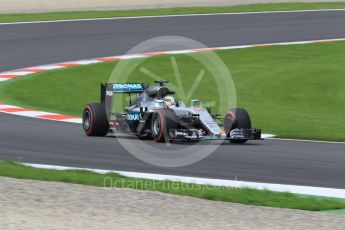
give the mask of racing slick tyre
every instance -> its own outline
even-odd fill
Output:
[[[177,117],[174,111],[170,109],[159,109],[152,115],[151,124],[151,131],[153,139],[158,142],[170,142],[169,134],[169,130],[172,129],[177,129],[178,126]]]
[[[239,108],[235,108],[237,109],[232,109],[226,113],[224,120],[224,129],[225,133],[229,138],[231,130],[236,129],[247,129],[251,128],[251,122],[250,117],[248,113],[245,109]],[[231,143],[243,143],[247,141],[248,140],[230,140]]]
[[[87,104],[83,112],[82,121],[84,131],[87,136],[106,136],[108,132],[109,128],[109,125],[106,113],[105,105],[100,103]]]

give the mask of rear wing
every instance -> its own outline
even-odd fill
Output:
[[[140,93],[144,92],[148,85],[143,83],[104,83],[106,84],[101,84],[101,103],[105,104],[106,108],[106,111],[111,111],[112,102],[112,98],[114,94],[128,94],[130,97],[130,94],[135,93]],[[131,102],[130,100],[130,104],[131,106]]]

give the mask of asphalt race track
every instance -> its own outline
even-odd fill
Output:
[[[233,145],[227,144],[220,146],[215,153],[201,161],[190,166],[177,168],[166,168],[156,167],[142,162],[130,154],[113,138],[89,138],[84,136],[80,125],[35,119],[0,113],[0,158],[35,163],[144,172],[226,179],[235,179],[249,181],[342,188],[345,188],[345,144],[303,142],[293,141],[269,140],[242,145]],[[38,65],[66,61],[122,54],[141,41],[158,36],[172,35],[183,36],[195,39],[211,47],[249,44],[337,38],[345,38],[345,11],[309,12],[265,14],[228,15],[129,19],[113,20],[62,22],[33,24],[0,25],[0,72]]]

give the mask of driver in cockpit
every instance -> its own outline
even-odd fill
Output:
[[[175,97],[170,96],[166,96],[162,99],[164,100],[164,104],[165,108],[171,108],[169,109],[174,108],[176,107],[176,102],[174,98]]]

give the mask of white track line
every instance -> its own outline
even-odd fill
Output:
[[[278,140],[282,141],[286,141],[303,142],[309,142],[318,143],[335,144],[345,144],[345,142],[328,141],[323,141],[311,140],[295,139],[280,138],[268,136],[269,137],[263,137],[266,139]]]
[[[100,63],[102,62],[95,59],[91,59],[93,60],[87,60],[73,61],[73,63],[81,65],[86,65]]]
[[[320,187],[303,186],[265,183],[249,182],[234,180],[228,180],[214,179],[193,177],[177,176],[171,175],[155,174],[135,172],[120,171],[106,170],[97,169],[83,168],[60,166],[38,164],[22,163],[22,164],[33,167],[38,168],[60,170],[86,170],[102,174],[111,173],[117,173],[123,176],[134,178],[148,179],[155,180],[167,180],[176,182],[193,183],[193,184],[208,185],[227,187],[234,188],[249,188],[263,190],[268,190],[278,192],[286,192],[298,194],[318,196],[340,198],[345,198],[345,189],[340,189]]]
[[[0,109],[14,108],[20,108],[20,107],[12,105],[8,105],[0,104]]]
[[[138,16],[120,17],[98,18],[76,19],[72,19],[52,20],[42,21],[16,22],[0,23],[0,27],[2,25],[7,25],[28,24],[51,23],[64,22],[68,22],[91,21],[114,20],[142,19],[157,18],[180,17],[206,16],[229,15],[236,15],[259,14],[266,14],[289,13],[293,13],[316,12],[324,12],[341,11],[345,11],[345,9],[323,9],[315,10],[317,9],[313,10],[291,10],[273,11],[269,11],[247,12],[243,12],[221,13],[208,13],[202,14],[204,13],[194,14],[179,14],[167,15],[145,16]]]
[[[0,78],[0,81],[5,81],[10,80],[10,78]]]
[[[7,71],[9,72],[4,72],[0,74],[3,75],[15,75],[22,76],[30,74],[34,73],[33,72],[27,71]]]
[[[38,69],[47,70],[51,70],[63,68],[65,67],[53,64],[48,64],[50,65],[44,65],[35,67],[31,67],[25,68],[23,69]]]
[[[66,122],[73,123],[82,124],[82,118],[71,118],[69,119],[65,119],[61,121]]]
[[[20,112],[12,112],[11,114],[23,116],[32,117],[36,117],[44,115],[51,115],[52,113],[40,111],[24,111]]]

